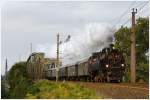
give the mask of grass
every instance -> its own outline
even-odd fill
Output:
[[[95,93],[96,92],[89,89],[74,83],[60,82],[53,82],[46,80],[41,80],[39,81],[34,83],[30,88],[25,98],[32,99],[57,99],[55,98],[60,99],[83,99],[100,98],[102,97],[97,97]]]

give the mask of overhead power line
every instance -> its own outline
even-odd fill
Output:
[[[144,7],[148,4],[148,2],[145,3],[145,2],[141,4],[141,3],[137,5],[134,8],[138,8],[138,12],[137,15],[139,15]],[[120,23],[121,19],[128,13],[128,9],[130,9],[130,11],[132,6],[136,3],[136,1],[131,4],[126,11],[121,15],[119,20],[118,23],[116,23],[117,26]],[[123,26],[126,25],[131,20],[131,17],[127,19],[125,22],[123,22],[121,26]],[[142,5],[142,6],[141,5]]]
[[[127,24],[131,19],[130,17],[129,19],[125,21],[122,25],[123,26]]]
[[[119,22],[120,24],[121,19],[129,12],[132,7],[132,6],[136,4],[136,1],[132,2],[131,4],[127,9],[126,11],[125,9],[125,13],[124,11],[119,18],[119,19],[116,24],[116,26]]]
[[[136,15],[138,15],[143,11],[141,10],[145,8],[144,7],[149,3],[147,2],[145,3],[143,3],[145,4],[141,6],[138,10],[138,14]]]
[[[139,8],[137,14],[138,16],[141,12],[139,11],[143,11],[142,10],[148,3],[147,1],[146,3],[142,3],[144,4],[140,7]],[[127,24],[131,19],[131,17],[125,21],[121,26],[123,26]],[[142,5],[140,4],[137,6],[135,7],[138,7],[140,5]]]

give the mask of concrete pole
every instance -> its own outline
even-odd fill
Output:
[[[8,67],[7,60],[6,58],[5,67],[5,77],[7,74],[7,69]]]
[[[135,10],[133,7],[132,16],[132,25],[131,38],[131,83],[135,83],[136,81],[136,48],[135,50],[136,46],[135,48],[136,43],[134,42],[136,42],[135,39],[135,15],[137,12],[137,8],[135,12]]]
[[[57,59],[56,72],[56,83],[58,81],[59,77],[59,32],[57,35]]]
[[[30,43],[30,51],[32,55],[32,43]]]

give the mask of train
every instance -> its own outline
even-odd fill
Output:
[[[108,47],[101,50],[102,51],[92,53],[92,54],[89,58],[72,65],[67,65],[63,67],[60,67],[58,72],[59,80],[76,81],[84,81],[101,82],[111,82],[113,81],[122,82],[124,78],[125,66],[125,60],[122,53],[117,49],[113,48],[112,44],[111,46]],[[55,80],[56,78],[56,68],[53,64],[53,66],[50,66],[46,71],[45,75],[47,79],[51,80]]]

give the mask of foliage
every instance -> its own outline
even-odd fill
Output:
[[[8,78],[8,82],[10,86],[9,93],[9,98],[24,98],[25,95],[27,91],[28,87],[30,84],[30,82],[27,76],[26,69],[26,63],[24,62],[18,62],[20,63],[15,63],[17,64],[13,65],[9,72]]]
[[[136,49],[136,55],[138,55],[136,59],[137,59],[137,62],[142,62],[147,63],[148,61],[147,56],[146,58],[145,53],[147,53],[149,49],[149,19],[147,18],[139,18],[138,20],[137,18],[136,31],[136,46],[137,44]]]
[[[6,87],[7,85],[5,81],[6,80],[1,80],[1,98],[4,99],[8,98],[8,88]]]
[[[137,81],[141,79],[142,79],[146,82],[148,82],[148,56],[147,58],[146,53],[148,53],[149,47],[149,19],[147,18],[139,18],[137,19],[136,28],[136,54],[137,76]],[[130,36],[131,32],[131,28],[125,27],[122,26],[115,34],[115,48],[119,49],[123,54],[125,58],[126,64],[125,78],[128,83],[130,80],[130,61],[131,57],[130,59],[131,45]],[[144,71],[143,69],[144,67]]]
[[[42,80],[40,81],[39,81],[34,84],[30,87],[30,89],[26,95],[26,98],[35,99],[35,98],[38,99],[44,99],[42,98],[49,99],[54,99],[58,98],[59,100],[59,98],[64,99],[74,99],[81,98],[79,99],[83,98],[85,99],[92,98],[97,98],[94,93],[95,92],[83,87],[76,84],[71,83],[59,82],[55,83],[57,82],[51,82],[47,80]]]
[[[125,61],[126,65],[125,63],[126,66],[125,73],[125,81],[128,82],[130,81],[130,76],[129,78],[130,72],[130,44],[131,46],[130,38],[130,34],[131,32],[129,28],[125,27],[121,27],[115,34],[115,46],[114,44],[115,48],[120,49],[118,50],[122,52],[126,62]]]
[[[9,96],[8,98],[18,99],[25,98],[36,99],[40,98],[42,99],[59,98],[63,99],[72,98],[98,98],[95,96],[95,92],[83,87],[76,84],[70,83],[56,82],[58,83],[47,81],[49,80],[44,80],[34,81],[34,83],[31,82],[28,78],[26,71],[26,63],[24,62],[19,62],[12,66],[12,67],[9,72],[8,78],[8,82],[10,86],[9,92]]]
[[[137,81],[141,81],[139,80],[143,79],[141,80],[148,83],[149,81],[149,64],[148,63],[144,64],[146,63],[140,63],[138,68],[137,71],[138,75],[137,73]]]

